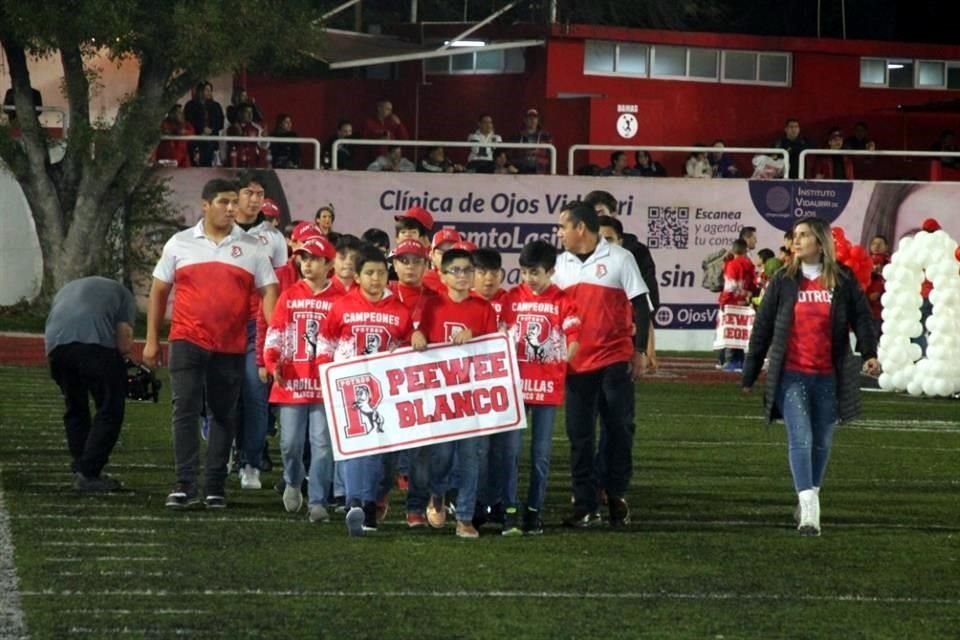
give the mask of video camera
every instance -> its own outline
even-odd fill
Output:
[[[127,398],[131,400],[144,401],[151,400],[156,404],[159,399],[159,392],[162,387],[162,383],[157,379],[152,370],[141,363],[137,363],[127,358],[125,362],[127,370]]]

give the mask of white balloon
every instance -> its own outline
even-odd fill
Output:
[[[907,347],[908,356],[912,362],[916,362],[918,360],[922,357],[922,350],[920,345],[914,343],[910,343]]]
[[[916,397],[922,395],[923,389],[922,385],[918,380],[913,380],[908,384],[907,389],[907,393],[912,396]]]
[[[890,391],[894,389],[892,377],[889,373],[885,372],[879,376],[878,380],[878,384],[880,388],[887,391]]]
[[[935,390],[937,382],[935,379],[929,377],[922,380],[921,386],[924,394],[928,396],[933,396],[937,395]]]

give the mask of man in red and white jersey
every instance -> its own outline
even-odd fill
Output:
[[[149,301],[146,345],[143,354],[144,362],[153,368],[157,365],[159,346],[158,330],[162,321],[171,289],[176,291],[170,335],[170,372],[173,406],[173,433],[177,483],[165,502],[169,508],[185,508],[197,502],[196,482],[199,451],[199,424],[205,387],[208,406],[212,415],[206,462],[206,501],[208,507],[225,507],[225,486],[228,459],[237,423],[237,404],[243,376],[251,294],[263,296],[265,310],[270,313],[276,301],[276,276],[260,243],[235,224],[239,186],[231,180],[215,179],[205,184],[202,195],[203,217],[198,224],[173,236],[166,244],[154,272]]]
[[[574,498],[574,514],[565,521],[568,526],[585,527],[600,523],[598,500],[594,485],[595,425],[599,412],[606,439],[606,474],[611,526],[620,526],[629,523],[629,508],[624,498],[631,476],[634,415],[633,380],[639,378],[646,366],[646,350],[650,321],[648,290],[633,256],[621,247],[610,244],[600,236],[598,215],[592,207],[576,201],[564,206],[559,218],[558,234],[566,251],[559,256],[552,281],[570,295],[581,314],[580,346],[571,362],[566,384],[566,426],[571,448],[571,470]],[[633,304],[635,332],[624,312],[624,299]]]
[[[262,360],[262,349],[257,349],[257,316],[262,314],[260,297],[255,295],[250,298],[250,312],[247,327],[247,351],[240,403],[241,427],[236,436],[241,489],[261,489],[261,482],[259,477],[269,424],[269,410],[267,398],[269,391],[268,379]],[[263,173],[253,170],[245,170],[238,173],[239,193],[236,224],[259,243],[269,258],[274,270],[287,262],[287,244],[283,236],[261,211],[265,198],[265,178]]]

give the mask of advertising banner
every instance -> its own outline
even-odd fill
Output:
[[[526,428],[526,419],[515,351],[507,335],[496,334],[478,338],[461,345],[437,345],[419,353],[408,348],[322,365],[320,375],[326,414],[335,460],[341,460]]]

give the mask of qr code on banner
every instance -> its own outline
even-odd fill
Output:
[[[648,207],[648,245],[650,249],[663,249],[667,248],[688,249],[689,231],[689,207]]]

